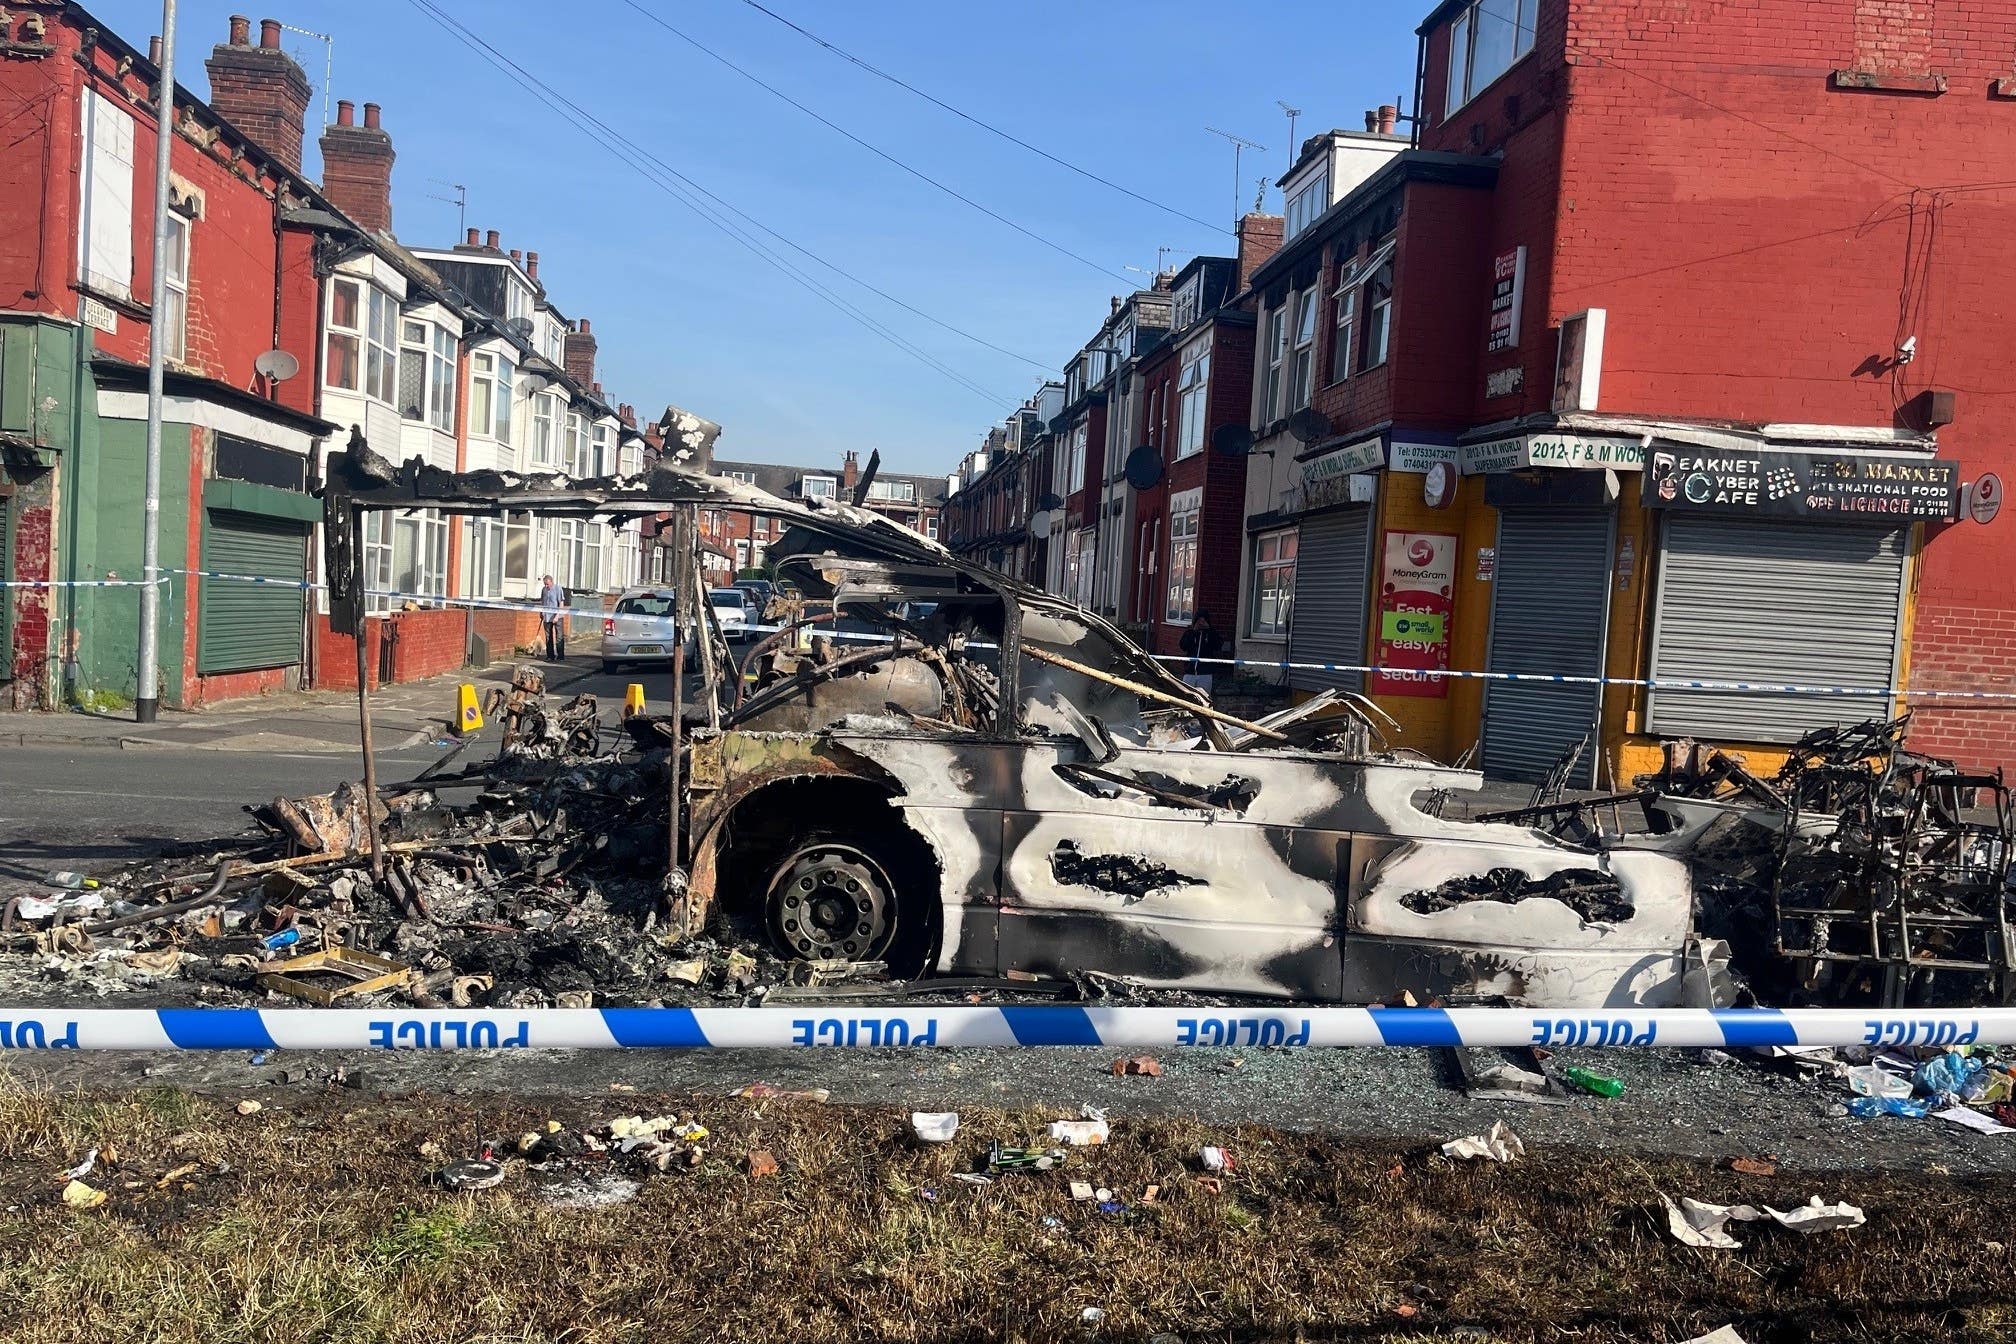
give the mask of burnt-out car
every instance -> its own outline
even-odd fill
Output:
[[[1095,613],[952,554],[875,513],[842,503],[788,501],[734,481],[662,466],[647,477],[590,481],[461,476],[373,461],[354,443],[335,482],[362,506],[635,514],[691,505],[764,514],[786,525],[768,555],[812,611],[734,658],[715,631],[705,654],[708,726],[688,729],[680,777],[684,872],[672,883],[674,919],[696,933],[718,918],[760,928],[782,954],[812,960],[886,960],[897,973],[1065,976],[1099,973],[1149,986],[1347,1002],[1461,994],[1567,1008],[1707,1003],[1726,950],[1695,938],[1689,870],[1679,858],[1642,848],[1577,846],[1520,825],[1447,819],[1435,801],[1479,784],[1478,775],[1383,746],[1370,704],[1334,694],[1251,723],[1221,712]]]

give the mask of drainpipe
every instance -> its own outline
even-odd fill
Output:
[[[1425,72],[1427,41],[1426,33],[1417,35],[1417,60],[1414,84],[1414,111],[1410,126],[1410,148],[1419,149],[1424,119],[1423,100],[1425,88]]]

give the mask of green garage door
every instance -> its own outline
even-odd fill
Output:
[[[297,665],[301,660],[307,527],[299,522],[209,508],[206,512],[201,567],[207,572],[260,577],[273,582],[204,578],[199,587],[198,672],[208,674]]]

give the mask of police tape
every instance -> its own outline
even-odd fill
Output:
[[[1149,1048],[1404,1047],[1690,1048],[2016,1045],[2016,1008],[1905,1011],[1842,1009],[1763,1009],[1537,1010],[1502,1008],[1401,1008],[905,1007],[850,1007],[435,1010],[193,1008],[185,1009],[0,1009],[0,1049],[183,1050],[747,1049],[762,1048],[1099,1047]]]
[[[1413,680],[1451,680],[1699,691],[1723,693],[1849,697],[1877,700],[2016,702],[2016,690],[1996,691],[1883,686],[1761,682],[1691,678],[1645,678],[1551,673],[1388,667],[1384,665],[1237,657],[1199,660],[1199,671],[1251,668],[1277,672],[1307,671],[1365,676],[1380,675]],[[370,588],[367,596],[395,601],[409,601],[438,607],[500,610],[544,614],[539,606],[520,601],[467,598]],[[322,591],[327,585],[223,572],[171,568],[163,574],[287,587],[307,591]],[[883,633],[835,630],[824,633],[840,642],[889,643],[894,637]],[[105,580],[31,584],[24,586],[141,586],[141,581]],[[606,620],[616,613],[566,607],[568,620]],[[641,622],[645,631],[655,628],[650,622],[665,622],[667,639],[672,637],[671,618],[622,613],[628,621]],[[738,628],[746,634],[766,636],[792,627],[751,622]],[[1157,661],[1188,666],[1192,660],[1189,655],[1149,654]],[[650,642],[646,633],[631,637],[629,643]],[[975,642],[967,647],[985,649],[997,646]]]

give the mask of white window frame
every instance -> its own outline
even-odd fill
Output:
[[[1445,117],[1456,113],[1529,54],[1534,46],[1538,0],[1477,0],[1458,13],[1451,22]],[[1510,54],[1503,64],[1480,72],[1476,64],[1476,45],[1481,19],[1502,25],[1509,21],[1512,25]]]
[[[1309,406],[1313,395],[1313,366],[1320,305],[1317,286],[1312,284],[1294,296],[1293,310],[1295,322],[1290,347],[1286,414]]]
[[[437,430],[453,433],[453,424],[456,374],[457,337],[446,328],[435,323],[433,327],[428,369],[428,423]]]
[[[1180,332],[1195,323],[1200,316],[1202,273],[1191,277],[1177,292],[1173,301],[1172,330]]]
[[[1299,547],[1299,529],[1291,527],[1257,534],[1253,539],[1252,601],[1248,614],[1248,632],[1250,636],[1265,638],[1286,638],[1292,616],[1292,603]]]
[[[802,475],[799,483],[801,497],[809,499],[814,498],[838,500],[839,479],[830,475]]]
[[[486,438],[495,438],[495,401],[496,357],[489,352],[474,352],[471,357],[469,434]]]
[[[1208,406],[1208,395],[1213,333],[1207,330],[1194,341],[1184,346],[1181,352],[1178,379],[1178,425],[1175,459],[1180,460],[1193,456],[1202,451],[1204,444],[1204,428]]]
[[[330,281],[325,361],[325,386],[354,393],[397,410],[397,376],[399,335],[398,301],[362,277],[335,274]],[[351,363],[355,381],[339,381],[333,351],[344,347],[354,351]],[[337,321],[338,295],[346,290],[354,291],[354,325]]]
[[[1293,239],[1323,215],[1330,203],[1328,199],[1330,180],[1329,168],[1327,163],[1316,175],[1296,190],[1286,203],[1283,242]]]
[[[555,398],[543,393],[533,397],[531,437],[529,449],[533,466],[554,466],[557,441],[555,421]],[[564,405],[558,414],[565,418]]]
[[[493,437],[500,445],[513,446],[515,415],[514,399],[516,367],[508,356],[500,354],[496,359],[495,380],[495,396],[492,409]]]
[[[1089,424],[1082,422],[1072,429],[1068,447],[1067,466],[1068,493],[1076,493],[1085,487]]]
[[[1163,619],[1165,624],[1178,626],[1187,625],[1196,612],[1196,588],[1202,500],[1200,492],[1188,500],[1172,500],[1169,518],[1169,557]]]
[[[598,478],[621,470],[620,455],[612,455],[612,437],[611,428],[608,424],[598,421],[589,424],[589,446],[588,475]]]
[[[84,141],[77,171],[79,180],[78,271],[85,284],[121,298],[130,297],[134,265],[133,212],[138,178],[135,119],[110,98],[88,87],[81,104],[81,131]]]
[[[1355,331],[1358,318],[1358,284],[1347,278],[1333,293],[1333,344],[1329,383],[1334,384],[1347,379],[1355,371],[1352,364],[1356,348]]]
[[[935,540],[939,539],[939,519],[937,515],[931,515],[925,521],[925,535],[930,539]]]
[[[1390,259],[1367,274],[1363,283],[1367,300],[1367,326],[1361,367],[1361,371],[1383,366],[1389,360],[1392,332],[1393,294],[1394,290],[1392,264]],[[1383,298],[1376,295],[1373,288],[1384,277],[1385,293]]]
[[[1293,295],[1285,296],[1281,304],[1268,310],[1265,344],[1262,355],[1266,363],[1260,424],[1256,428],[1263,430],[1283,413],[1279,409],[1284,386],[1284,370],[1288,337],[1287,322]]]
[[[164,267],[164,302],[167,311],[158,316],[166,334],[165,359],[180,364],[186,360],[191,250],[193,239],[193,220],[180,211],[171,209],[166,214],[170,235],[164,254],[168,264]]]

